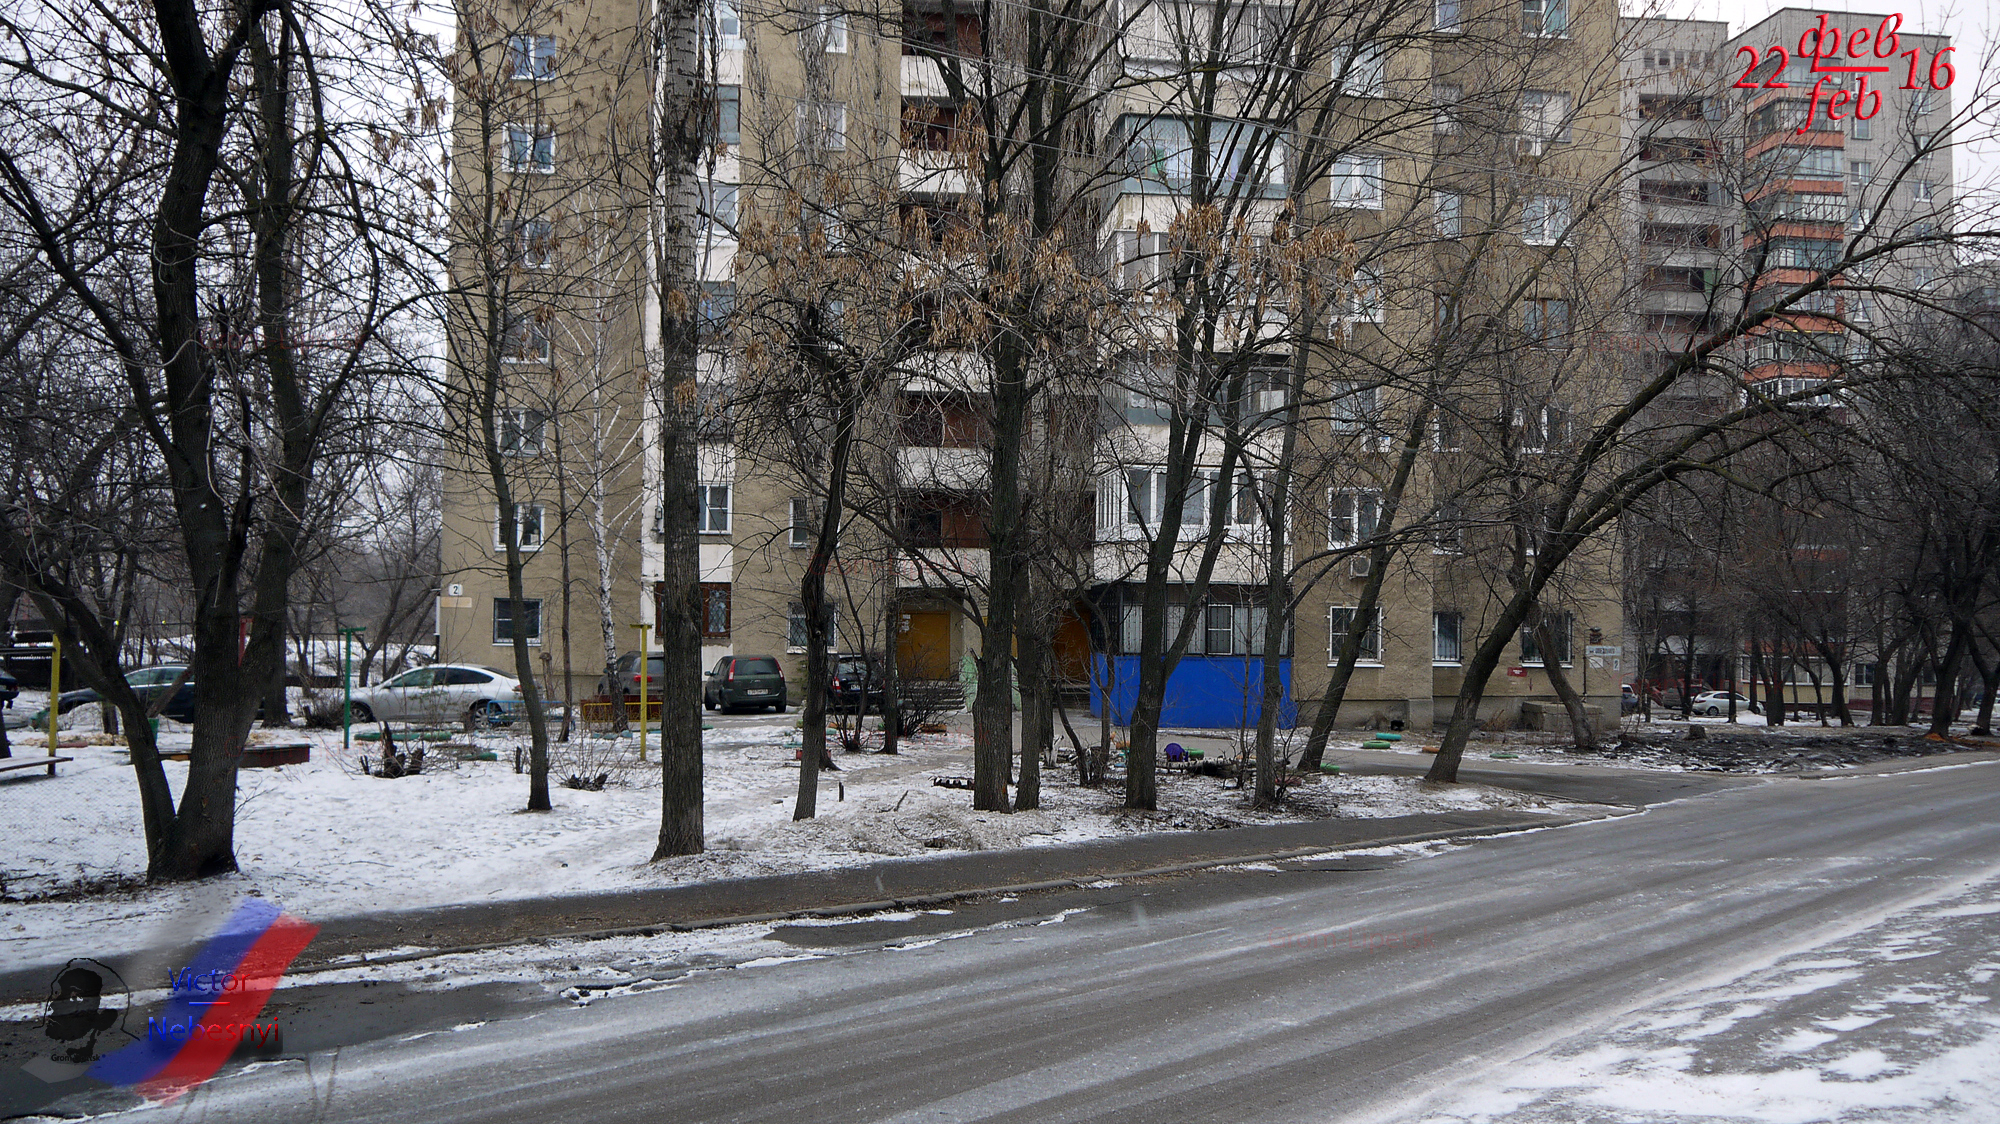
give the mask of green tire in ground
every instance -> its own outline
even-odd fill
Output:
[[[1321,772],[1327,774],[1339,774],[1341,770],[1340,766],[1333,764],[1323,764],[1319,767]]]
[[[1373,739],[1394,742],[1403,740],[1403,735],[1396,733],[1387,733],[1377,732],[1372,735]]]
[[[1367,749],[1382,749],[1391,748],[1393,743],[1384,740],[1376,739],[1371,739],[1362,743],[1362,748]]]

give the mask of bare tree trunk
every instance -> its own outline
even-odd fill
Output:
[[[664,664],[661,703],[662,823],[653,859],[699,853],[704,849],[700,679],[701,609],[699,589],[697,359],[700,302],[696,255],[697,196],[696,167],[704,148],[707,122],[701,99],[713,76],[706,72],[699,48],[700,0],[657,0],[654,12],[654,161],[659,204],[655,209],[655,294],[660,304],[658,348],[662,571],[664,590],[657,624]]]
[[[1570,683],[1559,658],[1560,649],[1547,613],[1538,611],[1533,629],[1534,636],[1543,659],[1543,668],[1555,692],[1565,708],[1571,725],[1575,748],[1583,750],[1596,749],[1595,732],[1588,718],[1584,701]]]

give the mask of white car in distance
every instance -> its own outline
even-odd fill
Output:
[[[355,690],[352,695],[352,717],[355,722],[389,721],[455,724],[463,722],[473,727],[509,725],[522,698],[518,680],[496,669],[472,665],[434,665],[405,672],[375,686]]]

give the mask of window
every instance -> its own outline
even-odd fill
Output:
[[[698,487],[698,532],[703,533],[728,533],[730,529],[730,498],[731,486],[727,484],[703,484]]]
[[[712,110],[710,123],[711,143],[730,145],[740,145],[741,87],[736,85],[722,85],[714,88],[712,98]]]
[[[1125,470],[1124,481],[1127,502],[1123,519],[1126,524],[1150,528],[1164,520],[1167,504],[1165,472],[1158,469],[1141,468]],[[1182,507],[1183,527],[1199,524],[1202,517],[1202,505],[1208,481],[1197,473],[1190,481],[1190,494],[1184,501]]]
[[[727,50],[744,48],[743,23],[737,5],[730,0],[710,0],[708,11],[708,26],[706,30],[717,48]]]
[[[1460,0],[1436,0],[1435,7],[1434,26],[1437,31],[1445,33],[1459,33],[1462,29]]]
[[[1838,179],[1842,174],[1843,151],[1838,148],[1815,146],[1781,146],[1770,150],[1757,159],[1760,167],[1781,176],[1788,175],[1805,178]]]
[[[733,313],[734,293],[734,282],[701,282],[698,312],[698,327],[701,337],[710,338],[723,334],[727,329],[729,319]]]
[[[848,30],[846,13],[832,5],[821,3],[818,9],[818,18],[813,31],[822,38],[824,53],[848,53]]]
[[[1457,192],[1440,192],[1434,197],[1435,209],[1435,228],[1437,236],[1442,239],[1457,239],[1463,237],[1464,194]]]
[[[1654,180],[1639,182],[1638,195],[1640,203],[1659,202],[1681,204],[1708,205],[1711,201],[1711,189],[1708,181],[1673,181]]]
[[[846,121],[846,104],[839,102],[801,102],[796,109],[797,133],[801,147],[815,151],[844,151],[846,147],[845,131]]]
[[[1574,628],[1572,615],[1567,612],[1546,614],[1546,619],[1556,650],[1557,662],[1564,667],[1572,663],[1571,636]],[[1544,665],[1544,656],[1534,638],[1533,628],[1524,627],[1519,634],[1523,665]]]
[[[543,505],[518,503],[513,505],[516,546],[522,550],[536,550],[542,545],[544,513]],[[495,513],[494,550],[504,549],[505,539],[500,510],[496,505]]]
[[[1433,554],[1457,554],[1463,552],[1465,520],[1463,511],[1457,504],[1447,503],[1440,506],[1432,515],[1434,526],[1432,537]]]
[[[1779,268],[1819,270],[1834,268],[1842,259],[1842,244],[1839,240],[1819,239],[1776,239],[1767,244],[1766,268]]]
[[[503,242],[513,262],[525,268],[546,268],[552,264],[553,230],[551,221],[542,219],[509,221],[504,228]]]
[[[1121,287],[1129,291],[1138,291],[1150,287],[1160,278],[1168,263],[1168,243],[1166,234],[1133,230],[1114,231],[1114,252],[1116,256],[1117,279]]]
[[[1462,615],[1456,612],[1441,611],[1433,613],[1433,663],[1440,665],[1458,665],[1461,661],[1461,645]]]
[[[1851,137],[1856,140],[1867,140],[1872,139],[1872,118],[1863,118],[1856,116],[1851,119]]]
[[[512,644],[514,635],[514,622],[517,616],[521,620],[527,643],[531,645],[539,645],[541,638],[541,599],[524,599],[518,602],[503,598],[495,598],[493,604],[493,644]]]
[[[1911,194],[1913,202],[1926,203],[1935,201],[1938,186],[1933,181],[1921,180],[1912,180],[1911,185]]]
[[[1228,604],[1212,604],[1205,605],[1205,652],[1210,655],[1235,655],[1235,628],[1236,606]]]
[[[1329,666],[1337,663],[1346,633],[1354,619],[1355,607],[1329,607]],[[1381,660],[1381,614],[1378,608],[1373,620],[1368,623],[1361,637],[1357,662],[1367,664],[1379,664]]]
[[[704,641],[727,640],[731,630],[731,583],[701,583],[700,589],[702,620],[702,634]]]
[[[1374,427],[1378,416],[1379,384],[1352,381],[1335,381],[1330,385],[1332,422],[1335,433],[1361,432]]]
[[[804,651],[809,644],[808,619],[802,603],[792,601],[788,606],[787,629],[787,650]],[[823,605],[822,618],[826,631],[827,651],[838,651],[839,643],[834,605]]]
[[[1522,30],[1525,35],[1537,37],[1564,37],[1568,32],[1566,0],[1522,0]]]
[[[499,452],[509,456],[530,456],[542,452],[546,416],[538,410],[510,408],[500,410],[496,420]]]
[[[503,334],[502,359],[506,362],[546,362],[551,358],[552,346],[546,326],[537,315],[530,313],[519,313],[509,317]]]
[[[1541,406],[1517,412],[1520,451],[1524,453],[1545,453],[1565,445],[1569,438],[1569,416],[1567,410],[1554,406]]]
[[[1455,134],[1460,132],[1459,106],[1463,96],[1462,86],[1450,83],[1434,83],[1432,89],[1433,103],[1435,107],[1434,129],[1437,134]]]
[[[1335,491],[1331,493],[1329,505],[1329,546],[1335,548],[1358,546],[1375,535],[1380,509],[1381,493],[1371,490]]]
[[[1385,90],[1385,72],[1386,52],[1379,43],[1362,43],[1357,45],[1334,48],[1332,73],[1339,86],[1339,92],[1358,97],[1383,97]]]
[[[1384,313],[1384,297],[1381,277],[1370,269],[1357,269],[1340,292],[1336,320],[1343,323],[1381,323]]]
[[[698,181],[699,199],[698,203],[701,226],[699,236],[703,241],[734,238],[738,219],[738,184],[704,180]]]
[[[1911,117],[1926,116],[1936,108],[1936,98],[1934,90],[1928,87],[1919,86],[1910,94],[1908,111]]]
[[[804,549],[812,546],[815,531],[810,501],[803,497],[793,497],[790,502],[789,546],[794,549]]]
[[[1571,96],[1565,92],[1529,91],[1522,94],[1521,131],[1523,136],[1548,143],[1567,143],[1571,141]]]
[[[1571,330],[1570,305],[1566,299],[1532,299],[1524,302],[1524,333],[1529,341],[1536,346],[1551,347],[1565,346]]]
[[[1780,377],[1753,384],[1755,389],[1765,396],[1782,399],[1797,395],[1801,396],[1785,404],[1804,407],[1832,407],[1835,403],[1833,395],[1823,390],[1826,380],[1794,377]]]
[[[552,132],[548,129],[528,125],[510,124],[505,127],[505,162],[509,171],[542,174],[552,173],[554,169]]]
[[[1249,471],[1238,471],[1237,484],[1228,516],[1230,524],[1240,527],[1258,525],[1262,519],[1255,477]]]
[[[1331,201],[1333,205],[1369,209],[1381,209],[1383,205],[1383,159],[1378,156],[1344,156],[1337,159],[1333,165],[1331,183]]]
[[[1522,237],[1524,242],[1534,245],[1554,245],[1562,240],[1570,224],[1570,201],[1566,196],[1538,195],[1525,200],[1522,213]]]
[[[552,77],[555,72],[555,37],[548,35],[518,35],[508,39],[508,72],[515,80],[539,80]]]
[[[1128,175],[1176,189],[1186,187],[1193,175],[1193,153],[1185,121],[1173,118],[1159,118],[1143,122],[1134,131],[1127,145],[1125,155]]]

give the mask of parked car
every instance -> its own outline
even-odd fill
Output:
[[[1622,686],[1621,709],[1621,715],[1630,715],[1636,713],[1640,710],[1640,698],[1631,685],[1627,684]]]
[[[772,656],[724,656],[705,676],[703,702],[707,709],[728,712],[740,707],[773,706],[780,714],[787,708],[787,687],[779,662]]]
[[[142,704],[150,708],[183,674],[186,665],[158,665],[131,670],[125,674],[126,683],[132,688]],[[192,681],[183,682],[159,712],[178,721],[191,721],[194,707],[194,687]],[[78,707],[104,701],[98,691],[88,687],[62,692],[58,697],[58,713],[66,713]]]
[[[828,708],[852,713],[858,704],[866,711],[880,711],[883,705],[886,674],[882,659],[878,656],[856,653],[837,654],[828,685]]]
[[[1710,691],[1695,696],[1692,705],[1693,713],[1713,717],[1729,713],[1732,697],[1735,701],[1735,709],[1739,712],[1761,713],[1760,709],[1754,701],[1743,695],[1725,691]]]
[[[602,685],[604,695],[610,697],[621,694],[629,700],[636,700],[640,692],[641,678],[638,652],[627,652],[620,656],[613,668],[610,680]],[[663,682],[666,675],[664,654],[652,654],[647,659],[645,686],[649,697],[657,700],[663,695]]]
[[[521,686],[515,678],[497,669],[472,665],[434,665],[402,673],[378,685],[357,690],[352,695],[353,717],[357,722],[386,721],[449,723],[464,721],[473,725],[497,726],[510,724],[521,699]]]
[[[17,697],[19,692],[17,680],[5,668],[0,668],[0,706],[10,703]]]

